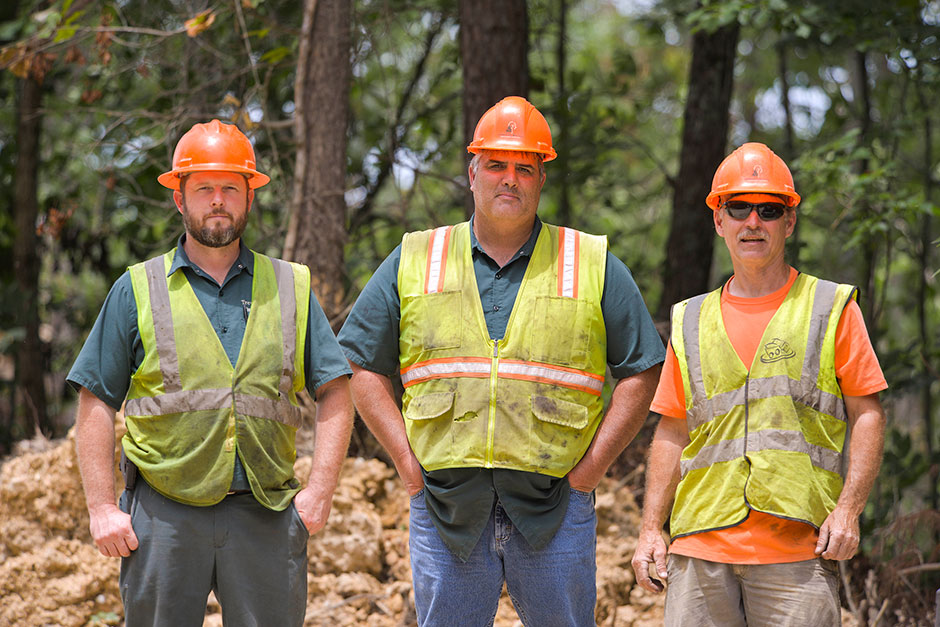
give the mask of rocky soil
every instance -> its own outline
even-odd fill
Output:
[[[91,542],[72,433],[65,439],[53,442],[35,441],[22,446],[17,454],[6,459],[0,469],[0,624],[21,627],[94,627],[123,624],[118,585],[119,560],[101,556]],[[346,626],[395,627],[415,624],[408,551],[408,497],[393,469],[376,459],[347,458],[328,525],[309,541],[308,603],[305,626]],[[598,532],[597,558],[598,624],[610,627],[649,627],[662,624],[662,597],[649,594],[636,586],[630,563],[639,515],[630,489],[605,479],[597,494]],[[501,627],[521,625],[505,592],[495,624]],[[221,616],[216,601],[210,596],[204,626],[221,626]],[[298,476],[305,477],[311,464],[310,456],[299,456],[297,463]]]

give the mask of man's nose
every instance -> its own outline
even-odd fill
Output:
[[[222,191],[222,189],[217,187],[214,190],[211,200],[211,205],[215,207],[219,207],[224,205],[224,197]]]

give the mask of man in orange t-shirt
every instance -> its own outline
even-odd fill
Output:
[[[880,466],[886,419],[877,394],[887,387],[851,286],[841,286],[801,274],[784,261],[784,242],[793,232],[799,200],[787,165],[763,144],[748,143],[731,153],[718,168],[706,203],[713,209],[716,232],[726,241],[735,274],[716,292],[681,303],[674,308],[672,338],[651,410],[663,415],[650,448],[643,518],[633,563],[639,585],[660,592],[664,586],[649,573],[653,565],[658,579],[668,580],[665,625],[840,625],[836,560],[850,559],[858,549],[860,515]],[[671,506],[670,546],[663,539],[662,528]]]

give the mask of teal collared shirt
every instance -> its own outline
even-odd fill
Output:
[[[478,542],[497,498],[515,526],[534,549],[543,548],[554,536],[566,513],[569,493],[567,477],[555,478],[540,474],[506,469],[456,468],[424,473],[428,511],[443,540],[455,555],[465,560]],[[397,285],[400,245],[383,261],[358,298],[338,336],[339,342],[349,360],[368,370],[391,377],[399,372],[399,346],[400,302]],[[629,270],[620,260],[608,252],[604,290],[601,303],[607,334],[608,353],[607,359],[613,378],[620,379],[637,374],[663,361],[665,356],[663,344]],[[542,225],[537,217],[530,238],[502,268],[485,253],[471,229],[472,261],[487,328],[491,339],[502,338]]]
[[[120,408],[128,391],[131,375],[137,370],[144,358],[144,350],[137,324],[137,308],[129,272],[125,272],[112,286],[97,319],[67,377],[69,384],[77,390],[82,386],[114,409]],[[237,363],[252,301],[253,253],[240,241],[239,254],[221,285],[190,260],[184,251],[185,234],[180,237],[168,275],[180,271],[184,272],[233,366]],[[336,340],[328,321],[315,296],[311,291],[304,357],[305,384],[312,396],[320,386],[334,379],[351,373],[348,363]],[[232,489],[246,489],[250,488],[237,455]]]

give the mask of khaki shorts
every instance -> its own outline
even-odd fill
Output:
[[[668,580],[664,623],[666,627],[808,627],[839,627],[841,623],[837,566],[835,562],[821,558],[791,563],[750,565],[727,564],[670,554],[668,565]]]

